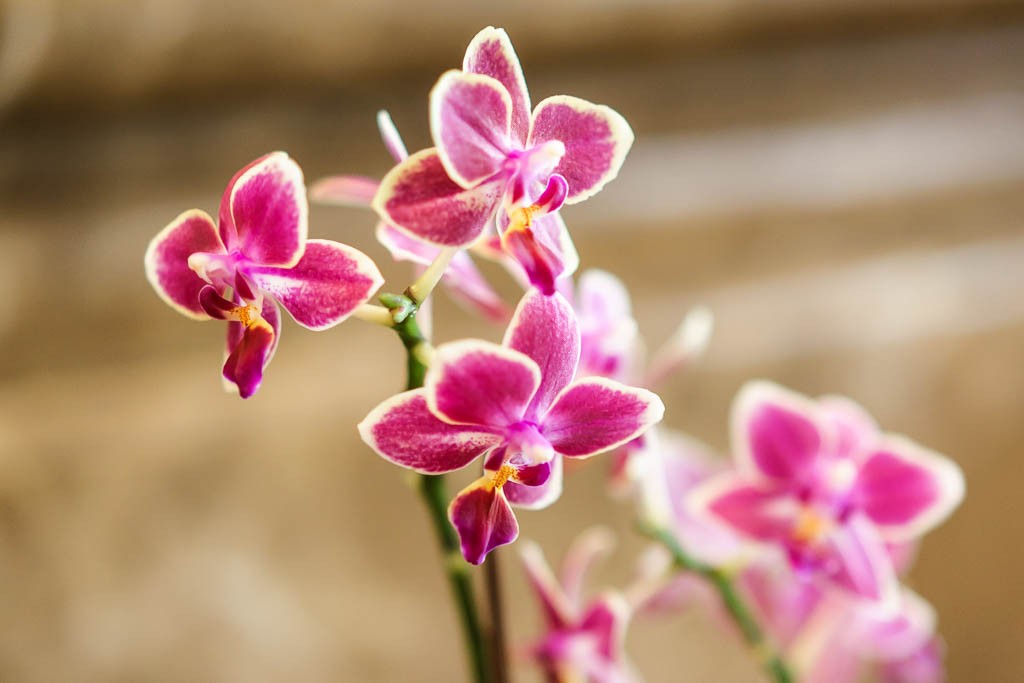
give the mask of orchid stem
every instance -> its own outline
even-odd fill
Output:
[[[444,566],[461,624],[471,671],[475,683],[490,683],[481,625],[469,566],[461,556],[458,536],[447,518],[448,496],[443,475],[418,475],[418,489],[428,509],[444,562]],[[416,314],[419,303],[404,295],[382,295],[381,300],[386,306],[393,324],[407,352],[407,389],[415,389],[423,386],[432,347],[416,323]]]
[[[508,662],[504,623],[504,613],[501,587],[499,551],[494,550],[484,563],[485,567],[485,581],[487,598],[490,609],[490,646],[489,653],[492,665],[493,683],[508,683]]]
[[[748,646],[757,657],[765,670],[775,683],[791,683],[794,679],[787,666],[778,653],[773,650],[756,619],[736,588],[730,575],[725,571],[697,560],[686,552],[670,530],[664,528],[641,525],[642,531],[665,546],[671,554],[675,565],[680,569],[694,573],[704,578],[714,587],[728,613],[741,632]]]
[[[442,250],[433,261],[423,272],[412,285],[407,288],[405,295],[417,306],[425,301],[440,280],[452,259],[458,251],[454,246]]]

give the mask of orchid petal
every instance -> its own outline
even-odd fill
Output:
[[[807,474],[824,448],[824,436],[815,416],[814,405],[805,398],[774,384],[766,382],[750,382],[742,388],[734,403],[732,413],[732,441],[741,470],[777,481],[798,481]]]
[[[941,638],[936,635],[917,651],[905,658],[899,660],[884,662],[879,672],[881,683],[943,683],[946,679],[943,661],[945,648]]]
[[[529,583],[540,602],[546,623],[551,631],[565,628],[576,619],[577,607],[569,599],[558,582],[545,559],[541,548],[534,542],[528,540],[520,543],[520,554]]]
[[[556,454],[550,462],[550,475],[542,484],[530,486],[510,479],[504,486],[505,493],[508,500],[514,506],[525,509],[534,510],[544,509],[557,501],[563,490],[563,467],[562,458]]]
[[[544,418],[542,431],[557,452],[570,457],[588,457],[628,442],[662,419],[664,412],[664,405],[658,396],[647,390],[626,386],[608,379],[595,377],[581,380],[573,384],[560,394]]]
[[[463,556],[471,564],[478,565],[482,563],[488,553],[498,547],[511,543],[517,538],[519,531],[518,523],[501,487],[494,487],[490,476],[485,476],[464,489],[452,500],[448,510],[449,519],[458,533]]]
[[[439,419],[429,410],[424,389],[416,389],[393,396],[378,406],[357,426],[362,439],[381,456],[394,463],[424,474],[442,474],[462,468],[501,442],[501,437],[492,433],[447,423]]]
[[[367,177],[355,175],[340,175],[323,178],[314,183],[309,190],[309,198],[320,203],[343,206],[366,207],[370,205],[379,188],[379,181]]]
[[[569,186],[568,204],[577,203],[595,194],[608,182],[615,178],[633,142],[633,133],[625,119],[611,108],[568,96],[554,96],[543,100],[534,108],[528,146],[534,147],[552,140],[561,141],[565,146],[565,153],[554,172],[564,176]]]
[[[263,319],[258,319],[245,327],[240,340],[229,355],[223,367],[223,378],[237,386],[241,398],[249,398],[257,391],[262,381],[263,369],[269,361],[272,351],[276,344],[274,330],[270,323]]]
[[[733,530],[752,540],[764,543],[784,541],[789,539],[796,523],[800,510],[797,502],[788,496],[787,492],[776,488],[753,485],[730,473],[716,477],[694,489],[687,499],[688,510],[697,518],[717,520],[726,524]]]
[[[147,249],[144,260],[146,276],[158,295],[174,309],[191,318],[204,320],[209,318],[200,304],[199,293],[208,284],[188,266],[189,256],[195,253],[226,253],[213,221],[205,212],[194,209],[181,214],[152,239]]]
[[[508,91],[495,79],[487,76],[451,70],[443,74],[430,93],[430,118],[431,132],[445,170],[454,182],[468,189],[493,176],[501,170],[510,149],[509,135],[512,105]]]
[[[964,479],[962,471],[953,461],[900,437],[888,437],[883,443],[866,457],[860,469],[857,482],[859,504],[887,541],[906,541],[918,537],[944,520],[960,503],[964,494]]]
[[[517,351],[483,341],[465,340],[445,344],[437,348],[434,359],[425,381],[426,395],[431,410],[441,418],[453,423],[483,425],[502,428],[521,421],[525,410],[541,381],[540,371],[531,359]]]
[[[520,62],[506,32],[502,29],[487,27],[479,32],[473,39],[467,49],[463,64],[463,71],[489,76],[501,83],[510,95],[511,103],[511,132],[518,143],[525,144],[529,130],[530,120],[530,98]]]
[[[621,380],[629,373],[631,362],[636,353],[639,341],[638,325],[632,315],[629,295],[621,281],[609,273],[598,270],[588,270],[579,278],[577,305],[582,338],[581,372]]]
[[[405,160],[409,155],[406,147],[389,113],[385,109],[377,112],[377,122],[379,131],[383,142],[395,161],[398,162]]]
[[[859,515],[854,515],[846,523],[835,528],[827,537],[826,546],[821,553],[821,568],[833,584],[848,592],[880,604],[883,610],[892,608],[898,599],[898,583],[893,566],[876,531],[867,519]]]
[[[563,558],[560,575],[562,586],[571,603],[575,605],[583,605],[583,587],[586,576],[598,561],[610,555],[615,545],[615,535],[606,527],[596,526],[586,530],[573,541]]]
[[[524,417],[533,420],[546,411],[560,392],[571,382],[575,374],[580,354],[580,336],[575,314],[566,300],[558,294],[548,297],[532,289],[520,301],[505,334],[503,344],[531,358],[541,370],[541,383]]]
[[[597,650],[606,659],[614,662],[622,659],[623,654],[626,628],[630,614],[629,606],[623,597],[617,593],[607,592],[596,599],[581,620],[580,628],[595,634],[597,638]]]
[[[281,319],[280,312],[274,302],[268,298],[263,300],[259,315],[271,328],[273,332],[273,337],[270,347],[266,352],[263,361],[263,370],[268,367],[275,354],[278,347],[281,335]],[[225,351],[224,357],[226,362],[243,341],[246,326],[234,320],[230,320],[227,327]],[[206,305],[210,306],[214,294],[219,300],[216,305],[221,311],[222,316],[227,304],[233,307],[239,305],[225,300],[209,287],[201,293],[201,298],[206,299]],[[222,374],[222,382],[225,391],[233,393],[238,390],[237,384]],[[214,312],[211,307],[211,314]]]
[[[880,433],[879,427],[872,417],[859,405],[845,397],[829,395],[819,398],[820,413],[826,421],[832,424],[836,435],[835,455],[853,457],[859,459],[865,455],[865,450],[872,447],[878,440]]]
[[[466,190],[450,179],[436,149],[430,148],[413,154],[386,174],[372,205],[382,219],[418,238],[437,245],[464,247],[476,241],[492,218],[504,188],[504,183],[499,181],[482,184],[472,189]]]
[[[246,269],[249,275],[261,290],[275,297],[299,324],[312,330],[323,330],[338,324],[350,315],[360,304],[365,303],[383,283],[383,279],[375,263],[363,253],[349,246],[328,240],[309,240],[301,260],[292,268],[279,268],[256,266]]]
[[[283,152],[275,152],[255,161],[233,178],[225,193],[227,204],[221,204],[221,237],[229,250],[238,249],[249,261],[262,265],[287,268],[296,265],[302,256],[308,229],[308,206],[301,168]]]
[[[900,602],[898,612],[888,618],[867,618],[854,634],[862,651],[873,659],[886,660],[894,660],[910,657],[926,645],[934,637],[937,620],[935,609],[925,600],[910,589],[902,588],[900,592]]]

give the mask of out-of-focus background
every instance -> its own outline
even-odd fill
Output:
[[[459,65],[467,41],[484,25],[506,26],[518,50],[535,100],[561,92],[612,105],[631,121],[638,139],[619,179],[587,203],[564,211],[586,266],[616,271],[632,289],[637,317],[653,346],[666,337],[687,307],[704,302],[716,313],[717,329],[705,361],[664,389],[668,422],[724,450],[730,397],[748,377],[768,377],[808,394],[845,393],[866,405],[883,425],[957,458],[969,480],[965,506],[925,542],[911,584],[938,607],[952,681],[1024,681],[1024,505],[1024,3],[994,0],[571,1],[518,3],[145,0],[0,0],[0,663],[0,680],[14,682],[453,681],[465,676],[455,623],[427,524],[405,476],[359,443],[353,426],[376,403],[402,387],[401,346],[386,332],[355,320],[321,335],[290,325],[260,393],[247,403],[220,390],[221,325],[192,323],[162,305],[143,278],[142,255],[149,238],[184,208],[215,210],[222,187],[238,167],[266,151],[287,149],[311,179],[342,172],[380,175],[390,163],[374,129],[375,110],[388,108],[412,149],[428,146],[427,93],[441,71]],[[742,648],[700,613],[635,623],[628,641],[634,660],[650,681],[740,682],[758,679]],[[629,508],[605,497],[605,464],[598,459],[570,475],[564,500],[546,512],[521,514],[523,535],[538,539],[555,559],[580,528],[602,522],[621,532],[623,552],[597,578],[621,584],[641,543],[632,533]],[[392,290],[404,288],[409,274],[373,242],[370,212],[314,207],[310,233],[355,244],[382,261]],[[503,553],[514,640],[525,643],[539,623],[512,553]],[[442,301],[437,312],[438,339],[501,334]]]

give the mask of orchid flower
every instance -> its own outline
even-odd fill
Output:
[[[307,240],[307,203],[301,168],[283,152],[275,152],[249,163],[232,178],[222,197],[218,223],[198,208],[180,214],[151,241],[144,258],[147,277],[159,296],[174,309],[195,320],[228,320],[226,360],[222,376],[246,399],[257,391],[280,338],[280,303],[298,324],[315,331],[330,328],[348,317],[379,288],[383,280],[373,260],[354,248],[330,240]]]
[[[624,118],[610,108],[567,96],[548,97],[531,110],[529,95],[519,60],[505,31],[489,27],[478,33],[467,49],[462,70],[451,70],[442,75],[430,94],[430,126],[435,146],[412,155],[385,176],[373,204],[385,221],[436,245],[464,247],[478,241],[487,225],[496,224],[506,251],[522,263],[532,281],[548,295],[554,292],[554,281],[569,267],[564,248],[564,227],[554,214],[563,203],[574,204],[592,196],[616,176],[634,137]]]
[[[441,280],[455,300],[495,322],[506,322],[510,316],[510,310],[485,280],[467,253],[461,251],[453,256]],[[310,188],[310,197],[315,201],[344,206],[369,207],[381,184],[374,179],[353,175],[325,177]],[[391,254],[396,261],[412,262],[422,269],[434,262],[444,249],[400,230],[382,219],[376,226],[376,238]],[[379,111],[377,117],[378,128],[385,145],[396,162],[403,162],[409,156],[404,143],[389,114],[385,111]]]
[[[384,458],[420,473],[440,474],[458,470],[484,455],[484,476],[459,493],[449,506],[449,517],[460,537],[462,551],[467,561],[478,565],[492,549],[514,541],[519,527],[509,503],[534,510],[549,505],[560,495],[562,475],[561,457],[586,458],[632,440],[662,418],[663,406],[656,394],[601,378],[574,380],[579,360],[580,334],[572,309],[561,295],[546,297],[533,289],[521,299],[501,345],[475,340],[455,341],[438,347],[422,388],[399,394],[377,406],[358,427],[363,440]]]
[[[696,511],[725,524],[753,542],[782,550],[796,569],[852,596],[889,604],[898,596],[896,574],[885,544],[910,542],[940,523],[961,501],[964,491],[963,476],[957,464],[902,437],[883,434],[865,412],[847,399],[827,398],[815,402],[768,382],[746,384],[738,396],[732,412],[732,439],[737,471],[720,476],[696,490],[690,502]]]
[[[610,533],[598,528],[583,533],[570,547],[564,559],[560,580],[555,577],[538,546],[531,542],[524,543],[520,552],[530,585],[542,609],[545,633],[531,648],[530,652],[551,680],[599,683],[638,683],[641,679],[626,660],[624,652],[625,632],[632,612],[624,595],[615,591],[606,591],[585,604],[582,595],[582,586],[586,574],[594,561],[610,549]]]

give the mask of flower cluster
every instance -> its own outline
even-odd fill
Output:
[[[901,436],[883,433],[863,409],[845,398],[810,399],[768,382],[751,382],[740,390],[732,412],[732,462],[716,458],[697,441],[659,426],[665,408],[652,388],[701,355],[708,343],[713,320],[706,309],[691,309],[672,338],[648,359],[625,285],[609,272],[589,271],[573,282],[579,260],[560,210],[592,196],[617,175],[634,137],[624,118],[607,107],[568,96],[547,97],[533,108],[518,59],[505,31],[487,27],[470,42],[461,68],[443,73],[428,96],[432,147],[409,154],[387,112],[378,114],[378,128],[396,165],[380,179],[343,174],[319,181],[309,192],[315,200],[373,208],[379,218],[376,237],[395,259],[415,263],[419,279],[401,295],[380,295],[384,307],[366,304],[383,283],[377,267],[365,254],[338,242],[308,238],[308,210],[303,173],[287,155],[278,151],[251,162],[230,179],[216,221],[199,209],[180,214],[151,241],[145,256],[146,275],[160,297],[188,318],[228,322],[223,379],[245,399],[255,394],[281,337],[281,306],[306,329],[327,330],[353,314],[397,329],[409,353],[410,389],[382,401],[357,427],[364,442],[386,460],[430,478],[475,465],[473,481],[450,500],[444,525],[444,501],[432,508],[450,550],[475,565],[520,534],[514,508],[542,509],[559,499],[566,470],[562,461],[611,452],[613,490],[636,497],[641,523],[675,553],[671,560],[721,591],[712,610],[737,616],[746,598],[768,638],[748,626],[742,630],[755,651],[774,643],[803,680],[817,683],[855,681],[869,662],[888,683],[940,681],[942,648],[932,607],[902,584],[919,538],[953,512],[964,495],[963,475],[952,461]],[[645,556],[640,584],[584,602],[581,578],[595,557],[609,550],[604,533],[591,531],[569,551],[559,583],[535,544],[522,544],[523,564],[545,617],[545,633],[529,650],[552,680],[632,683],[640,678],[623,654],[624,629],[632,615],[710,595],[672,572],[666,555]],[[429,346],[427,297],[439,280],[469,309],[507,327],[501,344],[473,338]],[[525,291],[513,312],[486,281],[470,254],[501,262]]]

